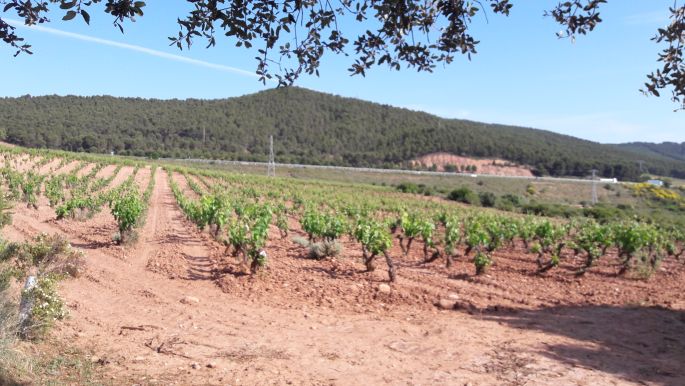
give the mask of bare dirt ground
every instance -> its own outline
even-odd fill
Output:
[[[144,190],[147,186],[150,180],[151,173],[151,169],[149,166],[142,168],[141,167],[138,171],[134,179],[135,184],[140,188],[138,189]]]
[[[97,178],[107,178],[111,177],[116,169],[116,165],[108,165],[104,167],[94,176]]]
[[[209,192],[212,190],[212,185],[214,182],[214,180],[209,178],[203,178],[201,179],[196,176],[191,176],[191,177],[198,185],[204,189],[204,191]]]
[[[61,168],[58,168],[56,171],[57,174],[65,174],[70,173],[75,170],[80,165],[80,161],[78,161],[74,160],[69,162]]]
[[[475,165],[478,169],[473,173],[482,174],[508,176],[533,176],[530,167],[522,165],[517,165],[509,161],[501,159],[479,159],[460,156],[448,153],[431,153],[412,160],[413,164],[429,167],[436,164],[438,171],[445,171],[445,165],[453,165],[458,167]]]
[[[17,170],[23,173],[34,169],[33,165],[38,162],[38,158],[32,158],[27,154],[26,154],[14,160],[13,161],[16,166]]]
[[[568,256],[563,266],[543,276],[534,275],[534,260],[519,247],[499,256],[487,276],[474,278],[472,264],[462,258],[448,272],[440,262],[421,266],[418,246],[405,258],[398,258],[399,280],[389,288],[384,287],[386,275],[381,264],[375,273],[364,273],[355,244],[345,240],[343,256],[333,261],[314,261],[303,258],[304,250],[289,239],[301,232],[293,219],[291,236],[283,240],[273,228],[268,248],[269,268],[256,276],[245,275],[219,244],[186,220],[178,208],[163,171],[159,169],[146,223],[136,244],[124,248],[111,242],[117,227],[107,208],[87,221],[54,221],[54,210],[42,204],[37,211],[17,206],[13,224],[4,231],[7,238],[21,240],[41,232],[65,234],[87,257],[87,272],[80,278],[63,281],[60,291],[70,309],[70,317],[53,332],[57,339],[84,350],[104,370],[112,384],[276,384],[545,385],[551,384],[598,385],[644,384],[663,385],[685,385],[685,299],[682,294],[683,266],[670,261],[650,279],[642,281],[615,277],[615,267],[605,262],[581,279],[572,275],[577,262]],[[122,183],[132,170],[124,168],[110,187]],[[148,181],[142,168],[136,181],[143,188]],[[441,301],[457,307],[447,310],[434,306]]]
[[[195,200],[199,198],[198,194],[191,189],[186,178],[182,174],[178,173],[172,173],[172,179],[184,193],[186,197],[190,198]]]
[[[90,163],[88,164],[77,172],[77,176],[80,177],[82,177],[90,173],[92,169],[96,166],[94,163]]]
[[[60,159],[59,158],[55,158],[50,161],[42,166],[38,171],[39,174],[45,175],[54,173],[57,169],[60,163]]]

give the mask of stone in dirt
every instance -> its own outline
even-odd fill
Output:
[[[180,302],[184,304],[197,304],[201,301],[196,297],[192,296],[184,296],[186,297],[182,298]]]
[[[379,292],[382,293],[388,294],[391,292],[391,288],[388,284],[382,283],[383,284],[379,284],[378,289]]]
[[[454,309],[457,302],[455,299],[447,298],[442,298],[437,301],[435,305],[439,308],[441,309],[448,310]]]

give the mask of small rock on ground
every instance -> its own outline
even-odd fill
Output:
[[[180,302],[184,304],[197,304],[201,301],[196,297],[192,296],[184,296],[186,297],[182,298]]]
[[[438,308],[446,310],[450,310],[454,309],[456,304],[456,300],[452,299],[445,298],[441,298],[435,304]]]

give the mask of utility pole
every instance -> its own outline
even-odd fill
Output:
[[[206,140],[206,129],[203,125],[203,140],[202,138],[203,145],[204,147]]]
[[[270,151],[268,165],[267,172],[267,176],[274,177],[275,177],[275,159],[273,147],[273,136],[270,136]]]
[[[592,203],[593,205],[597,204],[598,200],[597,193],[597,185],[596,174],[598,171],[597,169],[593,169],[591,170],[592,174],[592,178],[593,182],[592,183]]]
[[[637,162],[639,166],[640,172],[641,174],[645,173],[644,167],[645,161],[643,160],[638,160]]]

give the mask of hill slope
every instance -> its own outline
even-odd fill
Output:
[[[685,163],[658,154],[637,156],[633,151],[541,130],[441,118],[428,114],[296,88],[271,90],[235,98],[216,100],[153,100],[134,98],[56,96],[9,98],[0,99],[0,129],[4,129],[6,141],[24,146],[57,148],[75,151],[105,152],[114,151],[121,154],[142,155],[158,154],[162,156],[265,160],[268,153],[268,136],[274,135],[277,160],[283,162],[318,163],[351,166],[406,166],[409,160],[432,152],[444,152],[475,157],[496,157],[532,166],[541,174],[583,176],[596,167],[602,175],[628,179],[635,179],[639,173],[635,159],[646,159],[653,173],[685,177]],[[206,136],[203,144],[203,129]]]
[[[620,144],[617,147],[627,150],[646,156],[658,156],[670,158],[679,161],[685,161],[685,142],[681,143],[669,142],[657,143],[635,142],[630,143]]]

